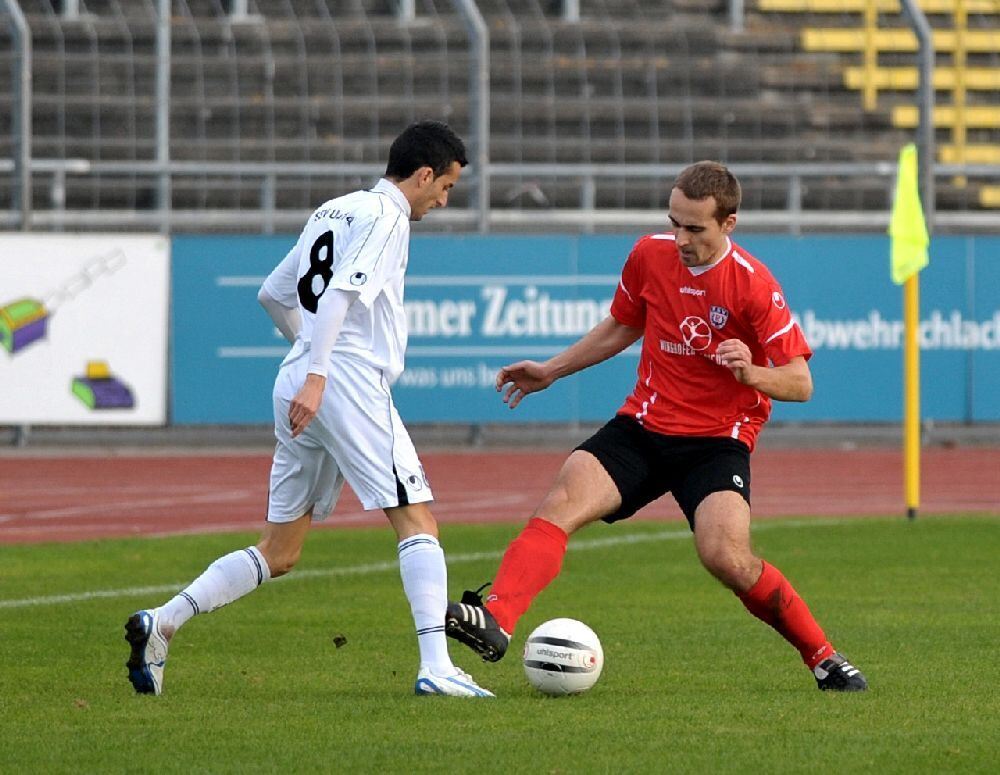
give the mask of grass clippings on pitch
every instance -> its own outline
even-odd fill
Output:
[[[794,651],[700,569],[684,525],[648,523],[593,526],[572,539],[562,574],[521,622],[509,655],[499,664],[484,664],[454,643],[455,660],[499,696],[493,701],[413,697],[417,651],[389,530],[315,531],[297,571],[227,608],[192,620],[172,643],[163,697],[136,696],[126,679],[123,623],[134,609],[159,603],[218,556],[255,540],[248,534],[0,547],[0,769],[12,772],[539,772],[992,772],[1000,758],[996,727],[1000,712],[1000,667],[992,654],[1000,629],[996,574],[1000,543],[1000,517],[768,521],[755,528],[755,546],[794,582],[837,647],[865,671],[873,689],[864,695],[821,694]],[[519,657],[523,638],[536,624],[559,615],[582,619],[601,636],[606,656],[605,672],[592,692],[578,697],[548,698],[534,692],[523,678]],[[516,525],[443,527],[453,595],[489,579]]]

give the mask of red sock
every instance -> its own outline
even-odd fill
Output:
[[[811,669],[833,653],[833,649],[822,630],[809,611],[808,607],[788,581],[777,568],[764,562],[761,576],[752,588],[739,597],[749,612],[772,627],[799,651],[805,664]]]
[[[517,622],[526,611],[535,597],[558,575],[567,546],[568,535],[562,529],[550,522],[532,517],[519,535],[509,546],[504,555],[486,603],[486,607],[505,631],[512,635]]]

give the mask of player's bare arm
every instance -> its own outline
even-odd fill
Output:
[[[612,357],[637,341],[642,335],[642,329],[624,325],[609,315],[574,344],[544,363],[526,360],[501,368],[496,379],[496,390],[504,393],[503,400],[513,410],[526,395],[545,389],[559,378],[569,375]]]
[[[767,367],[753,364],[749,347],[739,339],[728,339],[719,344],[716,354],[722,364],[727,367],[740,383],[750,386],[776,400],[804,402],[811,398],[813,389],[811,374],[805,357],[797,356],[784,365]]]

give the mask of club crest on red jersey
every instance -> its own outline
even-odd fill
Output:
[[[726,325],[730,313],[728,309],[722,306],[712,305],[710,309],[710,322],[713,327],[717,329],[721,329]]]

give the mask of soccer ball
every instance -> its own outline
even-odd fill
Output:
[[[538,690],[546,694],[555,696],[581,693],[591,688],[600,676],[604,661],[603,649],[597,636],[591,628],[579,621],[567,618],[559,618],[543,622],[529,636],[525,644],[523,662],[527,680]]]

